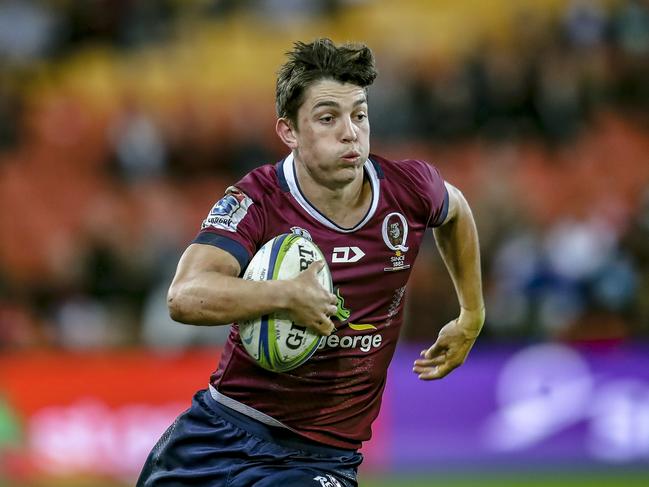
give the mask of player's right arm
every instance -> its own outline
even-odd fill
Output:
[[[170,315],[175,321],[195,325],[222,325],[277,312],[289,313],[293,320],[310,328],[321,334],[328,335],[334,328],[329,316],[336,313],[336,297],[324,289],[319,283],[316,276],[324,263],[316,262],[293,279],[274,281],[250,281],[238,277],[241,270],[239,262],[232,254],[215,246],[195,243],[189,246],[180,259],[177,270],[169,290],[167,299]]]

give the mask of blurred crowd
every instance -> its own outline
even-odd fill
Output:
[[[341,0],[153,1],[0,0],[0,348],[59,347],[75,349],[144,345],[166,349],[222,342],[228,330],[175,325],[166,313],[165,294],[180,254],[196,233],[203,218],[228,185],[254,167],[279,160],[286,152],[274,134],[273,76],[292,40],[328,35],[338,41],[363,40],[375,49],[380,75],[370,92],[373,151],[396,158],[421,158],[436,164],[448,180],[463,189],[475,212],[481,237],[487,314],[486,338],[494,340],[560,340],[601,342],[649,337],[649,82],[649,0],[591,0],[541,1],[524,8],[524,2],[485,2],[484,8],[510,9],[482,30],[474,28],[488,12],[474,11],[470,29],[448,11],[463,2]],[[429,341],[457,309],[451,283],[429,237],[410,282],[405,339]],[[455,22],[441,45],[433,27],[408,41],[410,19],[435,25],[439,10]]]

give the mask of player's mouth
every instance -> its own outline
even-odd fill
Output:
[[[349,163],[356,163],[359,159],[361,155],[359,152],[353,151],[349,151],[341,156],[341,159]]]

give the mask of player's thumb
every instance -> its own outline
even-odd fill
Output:
[[[437,341],[432,345],[432,346],[425,350],[421,352],[421,356],[426,359],[431,359],[438,355],[440,353],[441,349],[441,348]]]
[[[310,265],[309,270],[313,270],[312,271],[313,274],[317,274],[324,268],[325,264],[326,263],[322,260],[317,260],[319,261],[315,261]]]

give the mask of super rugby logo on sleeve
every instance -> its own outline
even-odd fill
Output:
[[[226,190],[225,196],[216,203],[202,224],[201,229],[212,227],[212,228],[235,232],[239,223],[246,215],[250,206],[254,202],[244,193],[237,188],[232,186]]]

